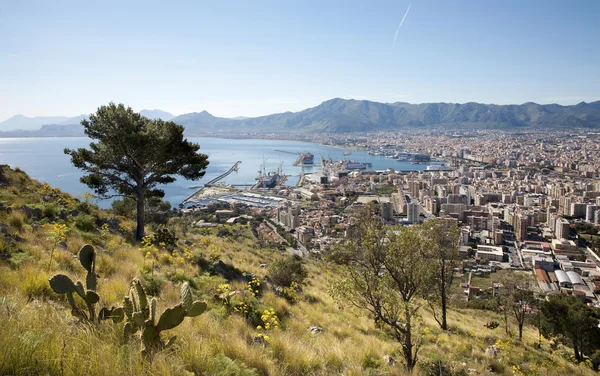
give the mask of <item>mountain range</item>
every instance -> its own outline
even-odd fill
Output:
[[[600,101],[589,103],[584,102],[571,106],[564,106],[556,104],[542,105],[531,102],[519,105],[500,105],[473,103],[458,104],[450,103],[437,103],[411,104],[402,102],[392,103],[381,103],[371,101],[335,98],[324,102],[317,106],[298,112],[288,112],[252,118],[237,120],[215,117],[205,111],[177,116],[171,120],[185,126],[188,133],[199,134],[225,130],[246,131],[315,131],[335,133],[392,130],[409,127],[444,126],[449,127],[482,128],[547,127],[588,127],[593,128],[600,127]]]
[[[361,100],[334,98],[314,107],[297,112],[287,112],[252,118],[239,117],[232,119],[213,116],[206,111],[190,113],[175,116],[161,110],[141,110],[142,115],[152,118],[161,118],[185,126],[187,135],[214,135],[220,132],[295,132],[304,131],[338,133],[390,130],[413,127],[494,128],[498,129],[530,127],[541,128],[600,128],[600,101],[567,106],[552,104],[543,105],[530,102],[519,105],[506,105],[484,104],[472,102],[462,104],[450,103],[435,103],[411,104],[403,102],[385,103]],[[28,130],[37,129],[41,132],[61,133],[61,129],[66,132],[83,131],[70,126],[80,122],[83,116],[72,118],[57,117],[35,118],[28,118],[18,115],[0,123],[0,130],[12,130],[19,129]],[[38,136],[46,134],[34,134]]]
[[[73,117],[57,116],[35,117],[27,117],[20,114],[12,117],[0,123],[0,131],[44,131],[44,125],[46,130],[50,129],[57,130],[61,129],[66,130],[70,129],[74,125],[80,125],[81,121],[87,118],[87,115],[81,115]],[[144,116],[153,119],[159,118],[166,121],[170,120],[175,116],[165,111],[159,110],[141,110],[140,113]],[[46,126],[53,126],[49,128]]]

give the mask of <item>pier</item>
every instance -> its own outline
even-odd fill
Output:
[[[279,152],[291,154],[298,155],[299,155],[302,153],[289,151],[284,150],[274,149],[274,151]]]
[[[239,164],[243,163],[241,161],[237,161],[229,170],[215,178],[210,181],[204,185],[206,187],[214,185],[214,184],[223,179],[229,175],[233,172],[239,170]]]
[[[205,188],[215,184],[215,183],[223,179],[229,175],[233,172],[239,170],[239,165],[243,162],[241,161],[237,161],[229,170],[215,178],[210,181],[203,186],[199,187],[199,189],[182,201],[179,206],[182,207]]]

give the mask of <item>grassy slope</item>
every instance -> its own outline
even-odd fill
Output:
[[[123,324],[104,324],[99,328],[90,328],[75,322],[65,301],[50,290],[47,281],[50,276],[60,272],[82,280],[84,276],[74,255],[84,243],[93,243],[98,251],[99,292],[102,305],[119,305],[133,277],[143,278],[151,267],[139,245],[117,231],[103,232],[96,229],[89,232],[78,229],[73,218],[58,222],[67,224],[67,249],[56,249],[50,274],[47,269],[52,243],[48,238],[52,226],[37,227],[17,209],[23,204],[45,208],[45,213],[80,205],[55,191],[49,201],[43,201],[41,184],[30,180],[25,174],[3,168],[8,182],[0,183],[0,201],[16,209],[10,214],[0,213],[0,222],[6,231],[0,238],[0,349],[0,374],[191,374],[223,375],[256,374],[270,375],[403,374],[401,365],[387,366],[381,360],[384,355],[393,354],[399,360],[399,346],[381,331],[363,313],[339,308],[326,293],[329,283],[336,273],[334,267],[315,261],[308,262],[309,276],[304,287],[305,300],[292,306],[267,288],[260,297],[261,307],[275,308],[283,329],[269,334],[268,346],[252,345],[257,330],[237,314],[228,315],[220,302],[214,299],[218,285],[227,282],[223,277],[207,273],[192,262],[178,263],[158,255],[154,272],[155,280],[163,281],[158,310],[177,303],[179,299],[178,281],[189,278],[197,288],[196,294],[209,302],[209,312],[189,320],[168,333],[178,335],[177,346],[156,355],[152,363],[143,360],[139,354],[139,342],[124,343],[121,335]],[[502,327],[491,331],[482,325],[491,320],[502,321],[499,315],[487,311],[452,310],[448,316],[453,333],[442,332],[426,312],[423,316],[423,345],[420,355],[422,362],[441,361],[458,369],[472,368],[483,374],[491,367],[500,374],[513,375],[513,363],[534,374],[540,372],[550,375],[577,374],[593,374],[584,366],[575,366],[564,359],[569,350],[560,348],[552,354],[547,343],[539,351],[532,347],[538,333],[532,328],[526,328],[524,345],[507,340]],[[212,257],[262,278],[266,272],[259,266],[283,255],[278,251],[259,247],[248,229],[240,227],[241,238],[235,241],[189,232],[179,235],[180,248],[184,248],[183,239],[191,241],[195,261]],[[498,342],[502,348],[497,360],[485,356],[486,346]],[[311,334],[308,328],[315,325],[325,329],[321,334]],[[124,232],[130,231],[133,223],[122,221],[120,225]],[[92,209],[92,215],[107,219],[108,213]],[[245,282],[232,282],[233,289],[245,289]]]

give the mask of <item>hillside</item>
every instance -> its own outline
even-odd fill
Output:
[[[225,133],[298,132],[308,131],[336,133],[380,131],[395,131],[403,128],[426,127],[444,127],[458,129],[486,128],[495,129],[506,129],[526,127],[557,128],[600,128],[600,101],[589,103],[582,102],[572,106],[563,106],[555,104],[542,105],[531,102],[519,105],[502,105],[484,104],[471,102],[463,104],[449,103],[435,103],[411,104],[402,102],[392,103],[383,103],[361,100],[335,98],[324,102],[317,106],[297,112],[287,112],[252,118],[223,118],[214,116],[206,111],[189,113],[176,116],[161,110],[141,110],[141,114],[147,117],[169,120],[186,127],[187,136],[217,135],[221,132]],[[0,137],[80,136],[82,132],[75,129],[84,116],[70,118],[64,117],[27,118],[20,114],[0,123]]]
[[[132,235],[133,221],[96,208],[90,197],[78,199],[31,179],[22,171],[0,166],[0,319],[3,324],[0,333],[0,374],[21,375],[41,374],[92,375],[102,374],[133,375],[177,374],[182,375],[403,375],[399,346],[362,311],[338,307],[327,292],[337,272],[336,266],[323,261],[309,259],[304,262],[308,275],[294,299],[285,299],[265,278],[270,270],[262,266],[287,257],[285,253],[255,237],[250,224],[222,225],[209,229],[194,229],[186,217],[169,218],[168,228],[179,238],[171,243],[167,237],[157,244],[135,242]],[[544,339],[540,349],[533,345],[537,340],[537,330],[528,325],[525,329],[523,344],[507,337],[503,328],[489,329],[483,325],[491,321],[503,322],[501,316],[491,311],[453,308],[449,313],[450,331],[441,331],[427,312],[421,317],[421,349],[416,373],[427,375],[502,374],[595,375],[585,364],[577,365],[570,362],[571,349]],[[206,301],[208,308],[202,315],[188,318],[167,333],[178,336],[174,346],[155,353],[151,360],[140,355],[140,339],[124,340],[123,335],[124,323],[103,322],[100,326],[82,324],[72,316],[67,299],[50,289],[48,279],[57,274],[64,274],[75,280],[86,280],[85,272],[76,256],[84,244],[92,244],[96,248],[99,306],[120,306],[134,278],[138,278],[148,293],[157,297],[159,312],[178,303],[181,283],[189,282],[195,299]],[[222,295],[237,289],[244,298],[234,306]],[[486,349],[495,343],[499,350],[497,355],[486,354]],[[386,354],[398,360],[397,365],[383,361]],[[266,329],[268,321],[279,327]]]
[[[527,103],[520,105],[491,105],[476,103],[455,104],[451,103],[436,103],[412,104],[400,102],[396,103],[380,103],[371,101],[335,98],[324,102],[317,106],[298,112],[288,112],[234,121],[235,120],[215,117],[206,112],[181,115],[172,119],[176,123],[186,126],[186,130],[191,134],[200,134],[217,130],[230,129],[234,131],[300,131],[307,130],[338,133],[348,132],[387,131],[410,127],[441,126],[459,128],[499,128],[522,127],[588,127],[593,128],[600,127],[600,101],[591,103],[581,103],[575,106],[541,105],[534,103]]]

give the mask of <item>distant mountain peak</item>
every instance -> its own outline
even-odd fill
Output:
[[[160,119],[164,121],[169,121],[175,117],[174,115],[168,112],[158,109],[151,109],[153,110],[144,109],[139,112],[141,115],[147,118],[152,119]]]

